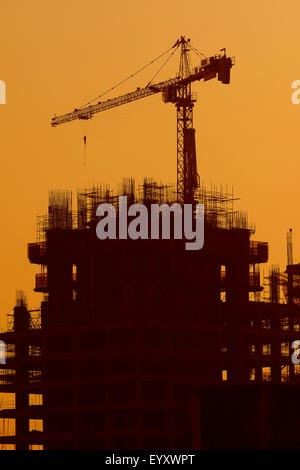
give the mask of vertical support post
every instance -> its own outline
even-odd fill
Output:
[[[179,203],[192,203],[194,198],[194,183],[192,175],[198,171],[194,168],[193,168],[195,160],[195,154],[191,159],[191,155],[189,155],[187,142],[188,134],[188,130],[193,128],[193,103],[191,99],[191,85],[189,84],[178,89],[178,100],[176,104],[177,112],[177,198]]]

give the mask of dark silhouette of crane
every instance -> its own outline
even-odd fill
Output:
[[[163,101],[174,103],[177,111],[177,200],[181,203],[193,203],[195,191],[199,185],[199,178],[197,170],[195,139],[195,130],[193,126],[193,107],[196,99],[191,90],[192,82],[203,79],[207,81],[216,77],[224,84],[230,84],[230,70],[234,62],[233,58],[226,57],[226,49],[221,49],[221,54],[201,59],[199,66],[191,69],[190,64],[190,51],[192,50],[200,56],[202,55],[192,46],[190,40],[182,36],[167,52],[172,51],[171,56],[181,46],[179,73],[176,77],[156,84],[151,84],[153,79],[143,88],[138,88],[134,91],[93,105],[89,103],[70,113],[54,117],[50,123],[54,127],[78,119],[84,120],[92,118],[95,114],[158,93],[162,93]],[[161,57],[164,53],[141,69],[141,70]]]

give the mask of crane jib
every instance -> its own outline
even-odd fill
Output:
[[[230,83],[230,69],[234,63],[233,58],[227,57],[225,55],[218,55],[202,60],[200,65],[194,68],[191,74],[185,78],[177,77],[143,88],[138,88],[134,91],[118,97],[86,107],[77,109],[70,113],[54,117],[51,122],[52,127],[75,120],[84,120],[91,119],[93,115],[118,106],[141,99],[166,90],[170,87],[176,89],[198,80],[204,79],[204,81],[214,78],[218,75],[218,80],[225,84]],[[169,101],[164,98],[164,102]]]

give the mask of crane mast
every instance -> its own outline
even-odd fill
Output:
[[[77,119],[82,120],[90,119],[96,114],[139,99],[162,92],[163,101],[175,104],[177,115],[177,199],[179,203],[194,203],[196,190],[199,185],[199,178],[197,170],[195,139],[195,130],[193,126],[193,107],[196,100],[191,90],[192,82],[203,79],[206,81],[218,77],[218,80],[225,84],[230,84],[230,70],[234,63],[233,58],[226,57],[226,50],[222,49],[223,54],[219,54],[201,60],[199,66],[191,70],[190,63],[190,52],[193,48],[189,39],[182,36],[171,49],[181,48],[179,71],[177,77],[151,85],[151,82],[145,87],[115,98],[106,100],[93,105],[85,106],[63,115],[54,117],[51,122],[51,126],[54,127]]]
[[[179,87],[176,98],[177,120],[177,198],[179,202],[186,203],[194,203],[194,192],[198,185],[198,179],[195,143],[195,130],[193,127],[193,108],[195,99],[192,98],[191,87],[190,81]],[[182,37],[181,40],[181,50],[179,76],[186,78],[191,75],[190,66],[190,41]]]

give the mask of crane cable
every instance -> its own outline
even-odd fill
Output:
[[[149,87],[149,86],[167,63],[176,51],[180,45],[182,43],[178,42],[173,46],[174,49],[172,53],[168,57],[157,72],[149,82],[146,86],[145,88]],[[202,53],[195,48],[190,44],[190,47],[193,52],[200,57],[204,58],[208,57]]]
[[[173,46],[163,53],[156,58],[152,60],[147,64],[137,71],[121,81],[111,88],[107,90],[79,108],[80,109],[88,105],[106,94],[119,86],[155,62],[165,55],[173,49],[171,53],[167,58],[159,69],[148,83],[145,88],[149,87],[150,85],[174,54],[180,45],[179,39]],[[84,167],[87,164],[86,159],[86,150],[87,138],[85,134],[83,138],[84,148]],[[206,57],[206,56],[195,48],[190,44],[190,48],[199,56]]]
[[[156,73],[146,86],[145,88],[149,87],[149,86],[167,63],[171,58],[174,54],[178,48],[180,44],[179,42],[176,47],[174,46],[175,47],[173,51],[168,57],[157,72]]]
[[[204,58],[208,58],[206,57],[208,56],[199,51],[194,47],[190,44],[190,47],[192,51],[200,57]]]
[[[175,51],[179,45],[178,40],[173,46],[161,54],[156,58],[152,60],[144,66],[115,85],[101,94],[96,97],[85,104],[79,107],[78,109],[81,109],[87,106],[92,103],[96,100],[119,86],[131,78],[136,75],[155,62],[165,55],[175,47]]]
[[[87,164],[86,159],[86,136],[85,134],[83,139],[84,145],[84,166],[88,165]]]

